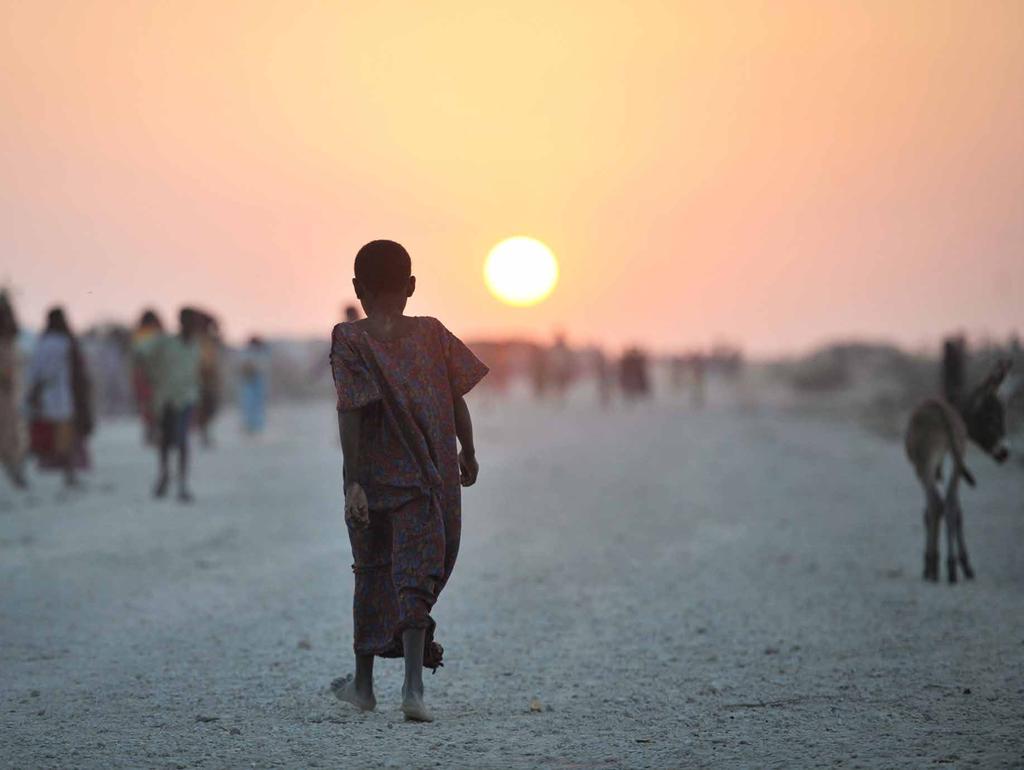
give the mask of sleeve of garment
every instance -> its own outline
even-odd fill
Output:
[[[342,411],[350,411],[359,409],[381,399],[380,388],[362,358],[346,338],[338,326],[333,331],[330,361],[337,397],[337,410]]]
[[[43,356],[38,342],[29,358],[25,373],[25,384],[27,390],[31,390],[43,377]]]
[[[482,380],[489,370],[461,340],[438,322],[441,330],[442,340],[449,380],[454,395],[463,396]]]

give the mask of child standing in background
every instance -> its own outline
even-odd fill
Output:
[[[366,244],[356,255],[353,284],[367,318],[334,326],[330,358],[337,394],[338,420],[344,458],[345,515],[354,559],[355,586],[353,607],[356,674],[333,681],[332,690],[341,699],[363,710],[374,710],[373,657],[405,657],[402,709],[407,719],[428,722],[434,719],[424,703],[422,669],[440,667],[443,650],[434,640],[435,624],[429,613],[452,572],[459,546],[461,527],[461,486],[472,486],[478,474],[471,419],[464,396],[485,376],[487,369],[463,343],[434,318],[405,316],[404,309],[416,286],[408,253],[396,242],[381,240]]]

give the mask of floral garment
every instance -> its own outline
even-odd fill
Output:
[[[401,632],[410,628],[428,628],[424,665],[433,668],[440,665],[441,647],[433,642],[434,621],[428,614],[451,574],[458,552],[461,529],[461,496],[453,402],[473,388],[489,371],[473,353],[435,318],[418,317],[405,337],[387,341],[374,339],[357,323],[338,323],[332,334],[331,362],[339,411],[362,410],[359,481],[366,493],[370,511],[370,526],[362,530],[349,529],[355,571],[354,628],[355,653],[401,657]]]

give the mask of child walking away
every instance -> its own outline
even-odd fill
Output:
[[[148,378],[153,388],[154,411],[159,421],[159,472],[153,495],[161,499],[166,495],[170,481],[169,456],[173,449],[178,449],[178,501],[186,503],[194,499],[188,488],[189,444],[188,434],[194,408],[199,396],[199,379],[200,351],[196,339],[199,330],[200,318],[192,308],[183,308],[180,312],[180,333],[176,335],[159,334],[140,344],[137,350],[146,367]]]
[[[443,650],[435,640],[435,623],[429,613],[451,574],[459,548],[461,525],[461,486],[472,486],[478,474],[470,415],[464,397],[488,372],[474,354],[435,318],[404,316],[405,305],[417,286],[407,251],[395,242],[383,240],[367,243],[356,255],[353,285],[367,318],[334,326],[330,360],[337,393],[338,419],[344,458],[345,517],[354,558],[355,587],[353,609],[356,674],[333,681],[332,688],[337,697],[363,710],[374,710],[373,657],[405,657],[402,709],[407,719],[428,722],[433,719],[424,702],[422,669],[440,667]]]

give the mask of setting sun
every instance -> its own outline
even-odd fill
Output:
[[[534,305],[542,301],[553,291],[559,276],[558,263],[552,251],[543,243],[530,237],[516,236],[502,241],[491,250],[485,263],[484,272],[486,285],[495,297],[509,305],[522,307]]]

